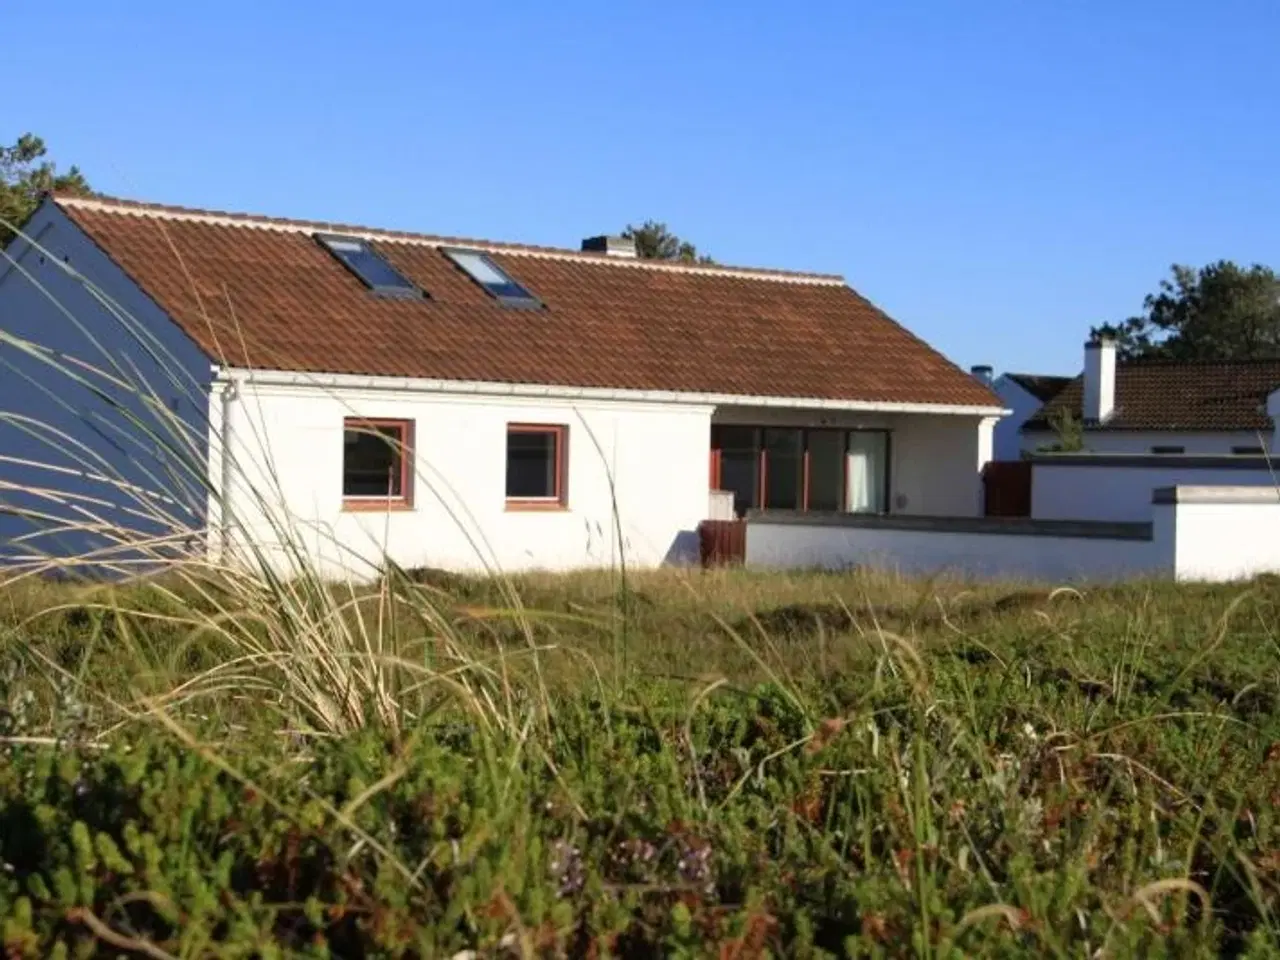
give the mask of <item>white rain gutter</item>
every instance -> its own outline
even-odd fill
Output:
[[[221,368],[221,377],[234,376],[249,385],[421,393],[464,394],[483,396],[580,401],[610,401],[865,412],[1000,417],[1012,412],[1000,406],[846,400],[812,398],[578,387],[341,374],[316,374],[285,371]]]

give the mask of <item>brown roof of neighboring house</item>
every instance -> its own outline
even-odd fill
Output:
[[[1046,403],[1052,399],[1063,389],[1072,382],[1072,378],[1063,376],[1008,373],[1008,378],[1017,384],[1030,395],[1042,403]]]
[[[1117,363],[1115,411],[1103,424],[1085,423],[1086,428],[1128,431],[1228,431],[1257,430],[1270,432],[1273,426],[1264,408],[1268,395],[1280,386],[1280,359],[1206,362],[1138,361]],[[1025,430],[1047,430],[1050,418],[1065,410],[1081,418],[1083,399],[1083,377],[1077,377],[1037,414],[1023,425]]]
[[[856,401],[998,407],[994,394],[851,289],[839,277],[627,259],[596,253],[389,232],[357,227],[190,210],[124,201],[56,197],[55,202],[212,358],[231,365],[316,373],[342,373],[559,386]],[[324,231],[362,236],[395,268],[429,295],[424,299],[378,298],[312,237]],[[541,300],[546,309],[512,309],[501,305],[450,261],[440,249],[451,244],[478,248]]]

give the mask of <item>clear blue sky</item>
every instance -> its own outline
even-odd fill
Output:
[[[1280,263],[1280,0],[931,0],[697,4],[490,0],[486,3],[216,2],[6,3],[7,84],[0,138],[29,130],[44,136],[60,164],[78,163],[98,190],[164,202],[566,246],[647,218],[659,219],[723,262],[835,272],[957,362],[1039,372],[1072,372],[1089,325],[1130,315],[1175,262],[1202,264],[1218,258]]]

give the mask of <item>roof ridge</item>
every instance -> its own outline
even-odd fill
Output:
[[[462,245],[494,253],[568,260],[581,263],[784,282],[847,286],[842,275],[787,270],[610,256],[604,253],[567,248],[393,230],[346,223],[278,217],[251,213],[213,210],[170,205],[97,194],[91,196],[52,192],[48,194],[59,207],[194,222],[219,223],[230,226],[299,232],[340,231],[392,242],[438,245]]]
[[[1146,367],[1196,367],[1219,366],[1259,366],[1269,364],[1280,365],[1280,356],[1273,357],[1207,358],[1185,359],[1163,358],[1135,358],[1118,361],[1117,366],[1131,369]]]

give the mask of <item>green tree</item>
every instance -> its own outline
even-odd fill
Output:
[[[1085,438],[1082,421],[1071,411],[1065,408],[1054,412],[1048,418],[1049,426],[1055,436],[1055,441],[1040,446],[1037,452],[1082,452],[1085,448]]]
[[[1118,352],[1123,359],[1154,358],[1177,360],[1239,359],[1280,356],[1280,279],[1272,269],[1258,264],[1245,268],[1224,259],[1197,270],[1181,264],[1172,266],[1172,278],[1163,280],[1157,293],[1145,297],[1143,314],[1116,324],[1104,324],[1093,329],[1094,335],[1112,335],[1117,341]]]
[[[43,141],[32,133],[26,133],[19,137],[13,146],[0,146],[0,246],[6,245],[38,204],[42,193],[52,190],[69,193],[90,194],[91,190],[80,170],[73,165],[64,173],[59,173],[53,163],[46,159],[47,149]]]
[[[715,262],[710,256],[699,255],[696,248],[693,244],[683,240],[669,230],[665,223],[648,220],[638,227],[628,224],[622,234],[623,238],[634,239],[638,256],[642,258],[711,264]]]

